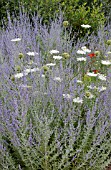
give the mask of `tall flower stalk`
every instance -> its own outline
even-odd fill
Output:
[[[105,59],[110,46],[105,46],[105,42],[101,43],[100,30],[98,30],[98,36],[92,35],[85,40],[85,38],[74,45],[71,39],[69,43],[69,36],[67,32],[68,21],[63,22],[60,18],[51,24],[49,28],[40,24],[37,18],[33,18],[34,24],[33,30],[27,16],[21,15],[21,19],[15,23],[14,27],[1,32],[0,37],[0,54],[2,58],[4,58],[0,64],[0,134],[1,163],[0,166],[2,170],[15,170],[19,169],[34,170],[53,170],[61,169],[64,170],[68,170],[72,169],[77,170],[83,170],[87,169],[92,170],[99,170],[104,169],[111,161],[110,154],[111,156],[111,114],[110,110],[111,104],[111,91],[110,82],[111,76],[109,71],[110,65],[109,58]],[[11,39],[18,33],[22,38],[17,45]],[[110,31],[107,35],[105,30],[103,36],[106,40],[110,39]],[[65,32],[63,37],[61,36],[63,33],[63,28]],[[36,36],[41,38],[37,41]],[[55,45],[53,50],[53,41]],[[89,49],[87,48],[87,44],[89,44]],[[4,41],[6,45],[4,47]]]

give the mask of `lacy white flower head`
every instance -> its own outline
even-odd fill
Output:
[[[78,83],[82,84],[84,82],[80,80],[77,80],[77,84]]]
[[[74,98],[73,101],[75,103],[83,103],[83,99],[82,99],[78,97],[76,98]]]
[[[70,99],[73,97],[69,94],[63,94],[63,98]]]
[[[97,77],[98,74],[96,74],[93,72],[87,72],[87,75],[93,77]]]
[[[101,60],[101,63],[104,65],[111,65],[111,62],[108,60]]]
[[[98,87],[98,90],[99,92],[104,91],[108,88],[104,86],[100,87]]]
[[[44,78],[45,78],[45,74],[42,74],[41,77]]]
[[[89,49],[85,46],[84,46],[80,48],[85,52],[90,53],[92,51]]]
[[[55,63],[50,63],[46,64],[46,66],[55,66],[57,64]]]
[[[82,46],[81,49],[84,50],[88,48],[86,46]]]
[[[26,74],[33,72],[40,71],[40,69],[38,68],[29,69],[31,68],[27,69],[26,70],[25,68],[24,73],[28,73]]]
[[[77,58],[77,61],[86,61],[86,58],[84,57],[80,57],[82,58]]]
[[[14,75],[15,78],[19,78],[18,79],[23,77],[24,76],[28,75],[28,73],[18,73]]]
[[[52,80],[59,82],[61,82],[63,80],[59,77],[54,77],[54,79]]]
[[[111,54],[111,51],[108,51],[107,54]]]
[[[105,81],[106,81],[106,76],[102,74],[98,74],[98,79]]]
[[[28,52],[27,55],[32,56],[38,55],[38,53],[34,52]]]
[[[90,25],[86,25],[82,24],[81,27],[88,28],[92,27]]]
[[[98,88],[95,86],[90,86],[92,85],[88,86],[87,87],[92,90],[96,90]]]
[[[50,50],[50,52],[49,50],[50,54],[58,54],[60,52],[57,50]]]
[[[62,59],[62,56],[53,56],[54,59],[58,60]]]
[[[41,71],[40,73],[39,71],[40,74],[38,74],[39,78],[45,78],[46,77],[45,74],[41,74]]]
[[[12,42],[16,42],[21,41],[21,38],[16,38],[11,40]]]
[[[79,50],[78,49],[77,54],[86,54],[86,52],[82,50]]]
[[[29,89],[33,87],[31,86],[22,84],[18,87],[25,88],[29,88]]]

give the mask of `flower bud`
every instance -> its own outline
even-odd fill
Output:
[[[106,43],[107,45],[111,45],[111,40],[107,40]]]
[[[63,58],[68,59],[70,58],[70,55],[68,53],[64,53],[62,54]]]
[[[94,52],[96,56],[99,56],[100,55],[100,51],[96,51]]]
[[[85,97],[90,99],[94,98],[94,95],[88,91],[85,92]]]
[[[19,72],[21,71],[21,67],[19,65],[15,67],[16,71]]]
[[[23,53],[19,53],[19,59],[20,59],[24,58],[24,54]]]
[[[85,95],[86,97],[90,97],[91,93],[88,91],[86,91]]]
[[[15,81],[15,77],[13,75],[9,78],[14,82]]]
[[[45,64],[42,68],[44,71],[45,72],[47,72],[49,70],[49,66],[48,68]]]
[[[91,77],[87,75],[84,75],[83,80],[83,81],[87,83],[87,82],[91,82]]]
[[[70,24],[69,23],[68,21],[63,21],[63,26],[66,27]]]

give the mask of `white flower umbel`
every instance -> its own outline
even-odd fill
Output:
[[[83,99],[82,99],[78,97],[76,98],[74,98],[73,101],[75,103],[83,103]]]
[[[100,87],[98,87],[98,90],[99,92],[104,91],[108,88],[104,86]]]
[[[26,70],[25,68],[24,73],[28,73],[26,74],[33,72],[40,71],[40,69],[38,68],[29,69],[31,68],[27,69]]]
[[[82,46],[81,49],[83,50],[88,48],[86,46]]]
[[[53,56],[54,59],[58,60],[62,59],[62,56]]]
[[[89,49],[85,46],[84,46],[80,48],[85,52],[90,53],[92,51]]]
[[[54,79],[52,80],[60,82],[63,80],[59,77],[54,77]]]
[[[88,89],[94,90],[98,88],[95,86],[90,86],[92,85],[86,87],[90,88]]]
[[[105,81],[106,81],[106,76],[102,74],[98,74],[98,79]]]
[[[55,66],[57,64],[55,63],[50,63],[46,64],[46,66]]]
[[[45,75],[43,74],[40,76],[43,78],[45,78]]]
[[[108,51],[107,54],[111,54],[111,51]]]
[[[50,52],[49,50],[50,54],[58,54],[60,52],[57,50],[50,50]]]
[[[15,78],[19,78],[18,79],[23,77],[24,76],[28,75],[28,73],[18,73],[14,75]]]
[[[16,42],[21,41],[21,38],[16,38],[11,40],[12,42]]]
[[[88,53],[92,52],[91,51],[90,49],[85,49],[84,51]]]
[[[92,94],[91,93],[89,97],[86,98],[91,99],[95,97],[93,94]]]
[[[104,65],[111,65],[111,62],[108,60],[101,60],[101,63]]]
[[[38,55],[38,53],[34,52],[28,52],[27,55],[32,56]]]
[[[86,52],[82,50],[79,50],[78,49],[77,54],[86,54]]]
[[[63,94],[63,98],[70,99],[72,98],[70,94]]]
[[[90,25],[86,25],[82,24],[81,27],[88,28],[92,27]]]
[[[80,80],[77,80],[77,84],[78,83],[82,84],[84,82]]]
[[[84,57],[80,57],[82,58],[77,58],[77,61],[86,61],[86,58]]]
[[[31,72],[41,71],[40,70],[39,68],[33,68],[32,70],[31,68]]]
[[[32,88],[32,86],[29,86],[27,85],[22,84],[18,87],[25,88]]]
[[[87,75],[93,77],[97,77],[98,74],[96,74],[92,72],[87,72]]]

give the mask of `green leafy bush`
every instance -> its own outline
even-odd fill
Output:
[[[73,28],[72,36],[74,32],[77,33],[77,37],[84,36],[87,31],[87,29],[80,28],[82,24],[87,24],[91,25],[91,28],[89,33],[94,31],[95,32],[96,32],[99,25],[104,24],[105,20],[104,12],[103,11],[103,7],[102,3],[98,3],[98,1],[96,0],[87,3],[83,1],[79,0],[63,0],[65,1],[59,0],[46,0],[45,2],[42,0],[38,0],[37,2],[34,0],[29,1],[25,0],[20,0],[20,2],[11,0],[11,1],[6,2],[3,0],[0,2],[1,10],[1,20],[4,16],[6,19],[6,10],[10,10],[8,11],[12,14],[11,15],[16,12],[18,16],[19,10],[19,6],[24,6],[24,11],[25,11],[31,14],[38,14],[40,18],[43,17],[42,24],[49,24],[51,20],[54,20],[55,15],[59,13],[60,11],[61,10],[64,14],[64,20],[67,20],[69,23],[69,29],[71,25]]]

